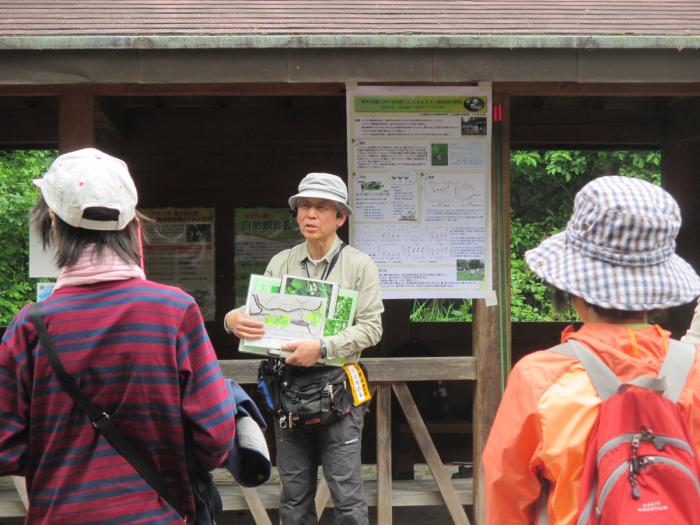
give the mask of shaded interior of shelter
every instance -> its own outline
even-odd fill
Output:
[[[223,316],[234,304],[234,209],[241,207],[283,207],[302,176],[309,171],[327,171],[347,177],[346,98],[342,94],[329,96],[114,96],[98,98],[95,110],[95,146],[127,160],[140,192],[140,205],[144,208],[167,207],[215,207],[215,262],[216,320],[206,325],[220,359],[246,358],[236,351],[237,342],[222,329]],[[653,148],[662,151],[664,186],[679,200],[685,222],[678,240],[678,253],[700,269],[700,214],[697,210],[700,182],[700,99],[692,97],[588,96],[555,97],[525,96],[511,98],[510,148]],[[384,337],[378,347],[366,351],[367,356],[445,356],[472,355],[470,323],[410,323],[408,300],[385,301]],[[415,383],[411,388],[444,461],[467,461],[471,459],[472,382],[450,382],[443,384]],[[0,149],[58,147],[58,98],[44,97],[0,97]],[[555,344],[563,325],[550,323],[514,323],[512,327],[512,362],[528,352]],[[395,474],[410,477],[412,461],[421,462],[419,451],[397,405],[393,408]],[[664,323],[678,337],[688,325],[693,308],[687,306],[676,308]],[[374,460],[373,418],[368,418],[364,452],[368,464]],[[340,232],[347,239],[347,226]]]

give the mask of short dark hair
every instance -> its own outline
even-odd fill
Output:
[[[41,195],[31,212],[31,222],[40,235],[44,249],[54,245],[56,250],[54,261],[59,268],[76,264],[84,250],[90,245],[94,245],[94,252],[95,262],[99,263],[102,259],[105,249],[111,249],[123,260],[130,263],[140,264],[139,234],[137,220],[132,220],[123,230],[115,231],[102,231],[73,227],[55,215],[56,225],[53,229],[49,206]],[[83,217],[87,219],[111,221],[117,220],[118,211],[108,208],[94,207],[85,209]]]
[[[656,311],[628,311],[616,309],[609,309],[590,303],[584,300],[596,313],[599,317],[612,321],[619,321],[635,317],[643,317],[648,316],[653,313],[656,314]],[[566,313],[574,309],[571,300],[572,294],[552,286],[552,299],[555,310],[561,313]]]

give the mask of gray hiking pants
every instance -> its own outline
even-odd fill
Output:
[[[362,492],[361,441],[365,407],[354,407],[345,417],[323,426],[280,428],[279,421],[275,422],[277,465],[282,484],[282,490],[279,512],[282,525],[318,525],[314,501],[317,485],[317,474],[319,463],[323,468],[324,476],[327,481],[334,504],[335,525],[368,525],[368,509]]]

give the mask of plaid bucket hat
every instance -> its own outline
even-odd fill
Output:
[[[526,252],[525,259],[531,270],[551,285],[582,298],[589,303],[608,309],[631,311],[646,311],[666,308],[690,302],[700,294],[700,279],[694,269],[675,253],[676,239],[681,223],[680,209],[673,197],[661,188],[645,181],[621,176],[605,176],[593,180],[582,188],[575,197],[573,214],[564,231],[545,240],[537,247]]]

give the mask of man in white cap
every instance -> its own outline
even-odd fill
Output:
[[[381,315],[383,311],[377,266],[366,254],[342,242],[336,233],[353,211],[348,205],[347,187],[340,177],[325,173],[309,173],[300,182],[297,193],[289,198],[289,206],[293,211],[305,242],[275,255],[268,264],[265,275],[279,277],[286,274],[336,282],[343,288],[359,291],[355,323],[336,335],[314,340],[304,340],[288,343],[284,348],[292,353],[284,361],[293,374],[304,374],[306,370],[321,374],[326,367],[316,364],[332,358],[343,358],[346,363],[357,363],[363,349],[376,345],[380,340],[382,333]],[[365,407],[353,406],[345,416],[323,425],[288,425],[276,420],[277,464],[283,486],[280,507],[280,517],[284,525],[317,525],[314,499],[318,464],[322,465],[334,503],[336,524],[364,525],[368,523],[367,506],[362,493],[361,462],[361,440]],[[224,321],[226,330],[243,339],[258,339],[265,333],[262,323],[248,318],[244,307],[228,312]]]
[[[586,454],[592,436],[619,424],[632,410],[594,426],[604,401],[628,392],[622,388],[605,389],[607,379],[614,378],[613,385],[628,384],[664,384],[664,403],[693,434],[687,447],[700,454],[700,368],[695,347],[675,342],[669,345],[669,332],[648,322],[648,314],[693,301],[700,293],[700,278],[686,262],[675,254],[675,240],[681,224],[680,210],[674,199],[663,189],[645,181],[619,176],[604,176],[591,181],[576,195],[573,214],[565,231],[553,236],[525,254],[528,265],[537,275],[555,288],[555,294],[572,304],[584,324],[577,330],[570,326],[562,333],[562,346],[530,354],[519,361],[512,370],[483,455],[487,521],[488,525],[549,523],[560,525],[598,523],[605,491],[614,484],[601,481],[599,493],[586,491],[585,467],[599,467],[604,448],[592,448],[594,455]],[[609,441],[609,450],[627,446],[621,458],[620,493],[622,503],[603,510],[621,511],[628,504],[636,508],[624,517],[609,517],[601,523],[698,523],[700,506],[692,502],[685,521],[676,520],[679,502],[661,501],[650,487],[654,468],[642,469],[641,463],[625,462],[637,449],[625,440],[642,429],[636,428],[634,432]],[[686,355],[686,366],[663,367],[667,374],[660,373],[667,355]],[[652,435],[644,445],[657,454],[665,446]],[[688,490],[677,490],[675,494],[693,497],[699,482],[688,479]],[[608,372],[600,374],[590,367],[591,362],[602,363]],[[645,389],[632,388],[628,395],[644,395]]]

